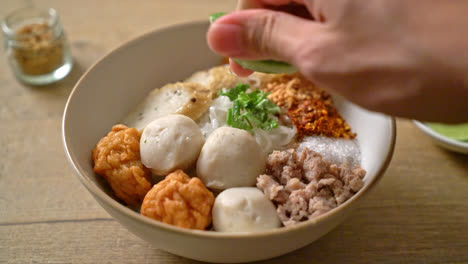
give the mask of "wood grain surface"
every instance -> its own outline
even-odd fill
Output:
[[[0,0],[0,18],[17,8],[32,5],[57,8],[69,39],[76,64],[70,76],[58,83],[43,87],[30,87],[17,82],[8,67],[4,54],[0,61],[0,263],[199,263],[158,250],[130,233],[116,222],[98,205],[73,174],[64,154],[61,138],[61,117],[68,96],[78,78],[100,57],[120,44],[145,32],[173,24],[204,19],[212,12],[233,10],[235,0],[169,0],[100,0],[63,1],[59,0]],[[397,144],[392,162],[380,183],[344,224],[314,243],[287,255],[261,263],[468,263],[468,157],[446,151],[436,146],[408,120],[397,120]]]

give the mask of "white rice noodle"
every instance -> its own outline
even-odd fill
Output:
[[[224,96],[219,96],[213,101],[207,112],[202,115],[198,121],[198,124],[205,138],[206,138],[216,129],[223,126],[226,126],[226,120],[228,109],[232,107],[233,103],[229,99],[228,97]]]
[[[246,77],[244,81],[240,81],[243,83],[249,84],[250,86],[250,90],[259,89],[261,86],[261,80],[255,74],[249,75],[251,76]]]
[[[284,150],[286,147],[296,135],[296,131],[295,127],[290,127],[279,125],[277,128],[267,131],[258,128],[254,129],[254,135],[257,142],[263,149],[265,155],[269,154],[274,150]]]
[[[268,131],[256,128],[254,130],[254,135],[257,142],[262,148],[266,156],[274,150],[281,150],[286,148],[286,147],[296,135],[296,130],[294,126],[291,127],[280,125],[276,128]],[[198,124],[205,138],[206,138],[216,129],[223,126],[227,126],[226,119],[228,110],[233,105],[227,96],[220,96],[215,99],[207,112],[198,120]]]

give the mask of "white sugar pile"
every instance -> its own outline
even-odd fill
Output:
[[[361,154],[357,140],[341,139],[331,138],[320,136],[309,136],[303,138],[303,142],[300,143],[297,149],[298,152],[302,152],[303,148],[308,148],[322,155],[323,158],[332,162],[340,164],[341,163],[347,162],[354,165],[360,165],[361,159]]]

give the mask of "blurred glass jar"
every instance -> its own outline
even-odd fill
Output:
[[[9,63],[14,73],[19,80],[25,83],[33,85],[42,85],[49,84],[62,79],[68,75],[72,67],[72,58],[65,34],[60,23],[58,15],[55,9],[50,8],[46,9],[29,8],[25,8],[14,11],[3,20],[1,25],[5,40],[5,48]]]

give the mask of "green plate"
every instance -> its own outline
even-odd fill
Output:
[[[468,123],[459,124],[453,125],[449,125],[437,123],[426,123],[426,125],[436,132],[442,135],[456,140],[463,141],[468,141]]]

